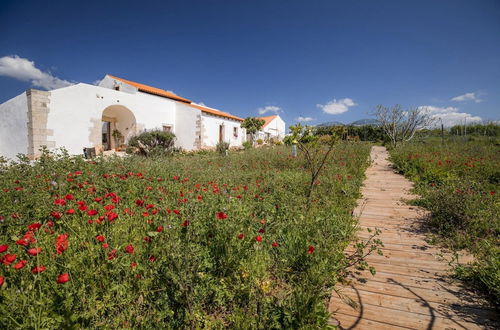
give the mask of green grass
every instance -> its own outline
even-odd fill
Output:
[[[499,303],[500,291],[500,216],[499,186],[500,182],[500,147],[491,139],[476,138],[467,142],[461,139],[446,140],[444,144],[437,138],[425,139],[421,141],[407,144],[391,151],[391,158],[399,170],[416,183],[416,190],[422,197],[417,203],[431,211],[432,215],[428,224],[437,230],[445,244],[456,249],[468,249],[476,256],[476,262],[471,266],[462,266],[457,269],[458,275],[487,292],[495,302]]]
[[[0,245],[8,245],[8,250],[1,253],[0,274],[4,281],[0,288],[0,328],[66,328],[73,327],[96,328],[320,328],[325,327],[328,317],[326,303],[332,288],[342,274],[347,262],[342,252],[356,230],[356,224],[351,215],[367,165],[369,145],[358,143],[340,143],[336,147],[316,185],[312,198],[312,207],[307,207],[305,194],[309,178],[302,158],[291,158],[287,147],[264,148],[229,154],[228,158],[212,153],[152,159],[138,157],[99,159],[92,162],[66,156],[45,156],[34,164],[22,161],[12,165],[0,167]],[[70,280],[62,284],[55,280],[66,272]],[[64,241],[64,234],[68,235],[66,248],[64,242],[57,248],[57,237]],[[34,257],[27,252],[34,247],[42,251]],[[44,265],[45,271],[34,275],[33,268]],[[26,261],[24,268],[13,268],[22,260]],[[10,263],[7,254],[17,257]]]

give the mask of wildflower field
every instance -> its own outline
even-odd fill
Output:
[[[498,303],[500,299],[500,202],[499,194],[500,176],[500,148],[497,141],[487,138],[473,138],[473,141],[465,141],[461,139],[447,140],[442,144],[438,139],[431,139],[404,145],[391,151],[391,159],[401,171],[416,183],[416,191],[423,197],[417,203],[432,212],[429,223],[441,236],[443,242],[450,247],[457,249],[468,248],[475,256],[477,261],[470,267],[458,267],[458,275],[485,290]]]
[[[88,162],[79,157],[45,155],[33,164],[26,160],[0,167],[0,328],[241,328],[320,328],[325,326],[328,318],[326,305],[333,285],[339,280],[348,262],[342,251],[356,231],[356,223],[351,215],[368,162],[369,145],[361,143],[338,143],[331,154],[322,173],[314,184],[312,198],[306,198],[309,177],[303,157],[292,158],[287,147],[262,148],[231,153],[226,157],[211,153],[150,159],[139,157],[98,159]],[[497,199],[487,193],[484,198]]]

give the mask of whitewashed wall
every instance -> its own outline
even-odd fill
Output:
[[[27,126],[28,120],[28,113],[27,98],[26,91],[0,105],[0,155],[13,160],[18,153],[26,154],[28,149],[28,130]]]
[[[242,144],[245,140],[246,131],[240,127],[241,122],[210,115],[202,112],[203,133],[203,147],[215,147],[219,141],[219,126],[223,124],[224,126],[224,141],[229,143],[231,147],[237,147],[242,146]],[[234,136],[233,131],[233,127],[237,127],[238,131],[238,136],[236,137]]]
[[[64,147],[72,154],[81,154],[84,147],[91,147],[96,146],[90,141],[95,141],[96,137],[90,136],[96,131],[92,129],[96,124],[100,125],[103,111],[109,106],[118,105],[123,106],[130,110],[136,117],[136,130],[160,128],[166,124],[175,126],[175,102],[161,97],[139,92],[133,94],[102,87],[80,83],[75,85],[51,91],[47,129],[54,129],[54,139],[57,147]]]
[[[276,137],[280,139],[284,138],[286,134],[286,127],[285,122],[281,119],[282,118],[278,116],[275,118],[265,127],[257,134],[258,138],[265,139],[266,135],[265,133],[269,133],[271,137]]]
[[[176,122],[174,128],[174,133],[176,136],[176,146],[182,148],[186,150],[191,150],[195,149],[195,141],[197,137],[197,127],[196,123],[198,119],[201,115],[201,111],[192,107],[187,106],[182,104],[182,102],[176,102],[177,111],[176,114]]]

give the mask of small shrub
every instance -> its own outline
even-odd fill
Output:
[[[251,149],[252,147],[252,143],[249,141],[244,141],[246,142],[242,142],[244,143],[242,144],[245,150]]]
[[[229,145],[231,145],[227,142],[218,142],[216,146],[216,151],[221,154],[223,154],[225,155],[229,148]]]
[[[258,145],[262,145],[264,143],[263,139],[259,139],[261,138],[257,139],[256,141]]]
[[[174,151],[175,136],[173,133],[156,130],[154,131],[150,131],[144,132],[136,136],[132,137],[129,141],[129,146],[137,148],[139,154],[145,156],[158,156],[170,154]]]

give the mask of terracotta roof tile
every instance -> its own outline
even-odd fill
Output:
[[[147,93],[156,95],[168,98],[187,103],[191,103],[191,100],[181,97],[173,93],[154,87],[142,84],[121,78],[115,76],[109,75],[108,76],[114,79],[118,80],[135,87],[140,91]]]
[[[261,119],[265,121],[265,122],[262,127],[263,128],[267,126],[270,122],[278,116],[279,115],[272,115],[274,116],[258,117],[256,118]]]
[[[203,112],[218,116],[220,116],[239,121],[243,121],[244,119],[216,109],[209,108],[195,104],[191,104],[183,104],[200,110]]]

